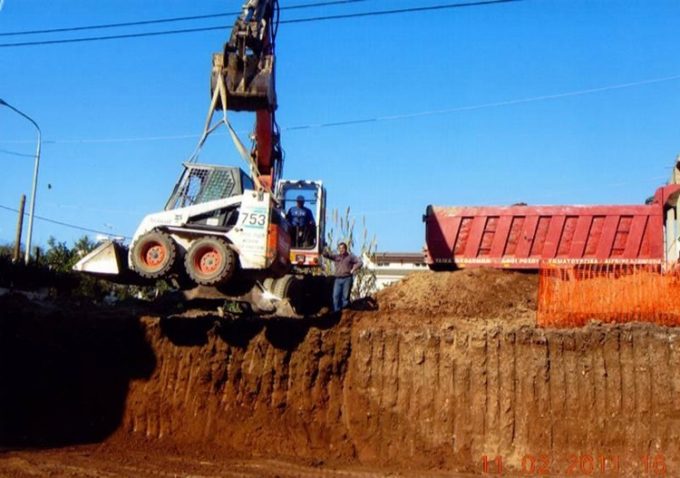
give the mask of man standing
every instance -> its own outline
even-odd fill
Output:
[[[304,196],[300,195],[296,199],[296,206],[290,208],[286,216],[286,218],[293,228],[293,247],[311,247],[314,245],[311,233],[315,226],[314,218],[311,210],[304,206]]]
[[[343,242],[338,244],[338,253],[334,254],[326,250],[323,252],[323,256],[333,261],[334,265],[335,280],[333,290],[333,310],[336,312],[348,307],[353,281],[353,275],[363,264],[362,260],[347,251],[347,244]]]

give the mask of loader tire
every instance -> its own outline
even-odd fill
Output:
[[[236,270],[237,260],[235,252],[230,248],[225,240],[212,236],[208,236],[197,239],[193,242],[186,253],[184,262],[186,271],[191,279],[199,285],[209,286],[224,282],[231,278]]]
[[[131,257],[133,269],[142,277],[153,279],[161,278],[171,270],[175,262],[177,251],[176,245],[170,236],[160,231],[151,231],[141,236],[132,246]]]
[[[282,299],[288,298],[289,290],[292,283],[295,277],[287,275],[277,279],[274,283],[274,287],[273,294]]]

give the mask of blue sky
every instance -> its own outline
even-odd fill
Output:
[[[283,25],[277,38],[279,118],[286,157],[284,177],[322,179],[329,190],[329,207],[350,208],[357,217],[364,216],[382,251],[418,251],[423,247],[424,233],[421,217],[427,205],[491,205],[522,201],[532,204],[640,203],[668,178],[674,158],[680,151],[680,37],[677,33],[680,1],[569,1],[527,0],[521,2],[399,15]],[[0,49],[0,97],[35,118],[45,137],[35,214],[70,224],[130,236],[144,215],[161,209],[202,128],[208,103],[211,54],[221,49],[229,34],[227,30],[148,38]],[[5,0],[0,15],[0,33],[140,20],[239,10],[239,0],[180,1],[78,0]],[[32,158],[8,153],[33,154],[35,135],[29,123],[5,108],[0,108],[0,206],[17,208],[21,193],[30,194]],[[282,19],[453,3],[449,0],[368,0],[356,4],[282,12]],[[0,43],[231,24],[230,17],[202,21],[111,30],[23,37],[0,36]],[[202,161],[245,166],[226,135],[212,137]],[[33,242],[44,245],[50,236],[70,243],[84,232],[36,219]],[[0,244],[13,241],[17,214],[0,208]],[[324,123],[378,117],[379,121],[336,127],[314,126]],[[248,131],[254,119],[250,115],[232,115],[237,130]],[[281,0],[282,6],[315,2]]]

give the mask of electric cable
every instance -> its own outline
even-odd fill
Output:
[[[35,155],[23,153],[2,149],[0,149],[0,153],[14,156],[23,157],[28,157],[32,158],[36,156]]]
[[[34,215],[34,218],[42,221],[66,227],[87,232],[102,234],[107,236],[122,237],[126,239],[131,239],[130,236],[103,231],[98,230],[85,227],[67,223],[44,217],[38,215]],[[20,210],[9,207],[0,204],[0,209],[2,209],[17,213]],[[24,212],[24,216],[28,216],[28,213]]]
[[[546,95],[535,96],[522,98],[435,110],[352,119],[320,123],[311,123],[284,127],[280,127],[280,131],[291,131],[344,126],[416,118],[483,109],[524,104],[535,102],[594,94],[609,91],[680,80],[680,74],[670,76],[648,79],[632,82],[623,83]],[[182,134],[180,135],[169,135],[137,137],[68,139],[44,140],[42,144],[117,143],[187,139],[194,139],[200,136],[196,134]],[[33,143],[33,140],[0,140],[0,143],[11,144],[22,144]]]
[[[524,0],[485,0],[465,3],[454,3],[429,6],[365,12],[322,16],[285,20],[281,20],[278,24],[295,24],[322,21],[390,15],[430,11],[479,6],[486,6],[499,4],[519,2]],[[184,29],[134,33],[104,36],[21,42],[0,44],[0,48],[22,47],[74,43],[148,37],[172,35],[230,29],[232,25],[189,28]]]
[[[198,20],[231,16],[237,16],[241,12],[223,12],[219,13],[157,19],[116,23],[92,25],[75,27],[67,27],[50,29],[8,32],[0,32],[0,37],[5,36],[13,36],[43,34],[59,33],[91,30],[116,28],[177,22]],[[307,4],[302,4],[283,7],[282,10],[289,10],[302,9],[345,4],[360,3],[365,2],[370,0],[336,0]]]

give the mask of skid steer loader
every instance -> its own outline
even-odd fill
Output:
[[[327,304],[330,297],[329,280],[320,274],[324,244],[325,205],[326,195],[322,182],[281,180],[283,160],[278,127],[275,120],[276,102],[274,66],[274,44],[278,6],[276,0],[250,0],[245,3],[223,52],[214,55],[211,79],[211,101],[203,133],[195,150],[187,161],[163,211],[147,215],[136,230],[129,247],[115,241],[105,242],[73,266],[75,270],[130,284],[148,284],[161,279],[169,280],[189,297],[227,299],[242,304],[247,312],[265,316],[299,317],[316,314]],[[237,150],[249,167],[249,174],[237,167],[201,164],[197,160],[205,141],[221,125],[225,125]],[[305,243],[293,244],[286,212],[293,198],[302,194],[314,208],[314,226]],[[256,114],[252,148],[246,149],[228,119],[227,111],[248,111]],[[213,125],[214,114],[222,112],[222,119]]]

